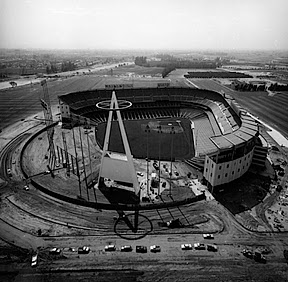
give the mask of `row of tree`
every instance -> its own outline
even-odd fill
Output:
[[[288,91],[288,84],[284,85],[279,84],[275,83],[276,84],[271,84],[268,88],[268,90],[273,91]]]
[[[217,61],[205,61],[185,60],[179,59],[172,57],[174,56],[165,57],[166,59],[161,58],[161,61],[147,61],[147,57],[141,56],[137,57],[135,57],[134,63],[136,65],[148,67],[167,67],[171,68],[172,65],[175,68],[188,68],[209,69],[214,69],[218,66],[219,62]]]
[[[77,67],[73,62],[69,61],[65,62],[62,62],[61,69],[62,72],[69,71],[74,71]]]
[[[60,70],[56,65],[56,64],[52,62],[52,64],[50,61],[50,65],[47,65],[46,68],[46,72],[47,74],[56,73],[60,71],[63,72],[70,71],[74,71],[77,67],[74,63],[70,61],[65,61],[67,62],[62,62]]]
[[[237,91],[263,91],[267,90],[272,91],[288,91],[288,85],[280,85],[276,83],[269,85],[268,87],[264,84],[255,84],[243,82],[239,83],[235,83],[235,82],[230,85]]]
[[[243,83],[238,83],[240,84],[235,84],[233,88],[237,91],[265,91],[265,85],[263,84],[259,84]]]
[[[148,66],[147,63],[147,57],[141,56],[140,57],[136,57],[134,61],[135,65],[144,66]]]
[[[220,71],[202,71],[197,72],[197,71],[195,72],[188,72],[188,74],[187,75],[183,75],[187,78],[252,78],[252,76],[245,74],[236,72]]]
[[[58,68],[57,68],[56,64],[52,63],[50,63],[50,67],[48,64],[46,67],[46,72],[47,74],[56,73],[58,72]]]

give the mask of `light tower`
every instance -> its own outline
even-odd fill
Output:
[[[52,126],[53,122],[53,119],[51,107],[49,94],[46,80],[42,80],[41,83],[42,88],[43,86],[43,91],[44,95],[42,100],[40,97],[40,101],[43,108],[45,122],[47,129],[48,141],[49,145],[48,150],[50,155],[49,160],[49,164],[52,170],[54,167],[56,159],[56,155],[55,150],[53,138],[54,134],[54,127]]]

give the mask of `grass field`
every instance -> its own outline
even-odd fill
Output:
[[[155,119],[135,120],[124,121],[124,124],[129,142],[131,151],[134,157],[139,158],[146,158],[148,149],[148,158],[153,159],[159,159],[159,153],[161,160],[171,160],[171,151],[172,153],[172,157],[178,160],[188,159],[194,156],[193,138],[190,126],[190,122],[188,120],[179,118],[169,118],[156,120]],[[124,148],[120,137],[120,133],[118,123],[114,121],[112,125],[109,150],[116,152],[124,153]],[[97,138],[100,144],[103,145],[106,127],[106,122],[99,125],[97,133]],[[161,134],[159,131],[158,125],[161,125]],[[149,129],[147,132],[147,125],[149,125]]]
[[[286,138],[288,135],[288,93],[278,93],[273,96],[269,96],[267,92],[237,92],[233,92],[233,96],[240,105],[246,109],[252,114],[259,117],[263,121],[282,133]]]

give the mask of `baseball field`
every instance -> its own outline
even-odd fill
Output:
[[[166,118],[164,119],[160,119],[128,120],[124,121],[124,124],[129,142],[132,155],[137,158],[145,158],[147,157],[151,159],[171,160],[171,155],[173,159],[181,160],[191,158],[194,156],[193,136],[191,129],[189,120],[181,118]],[[118,122],[113,121],[110,139],[110,145],[109,150],[115,152],[124,153],[124,149],[119,129]],[[97,135],[98,142],[103,146],[106,126],[106,123],[103,123],[98,126]]]

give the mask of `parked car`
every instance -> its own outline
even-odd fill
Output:
[[[61,254],[61,250],[62,249],[58,248],[54,247],[56,248],[51,248],[49,251],[50,254],[55,255],[60,255]]]
[[[261,247],[257,248],[256,252],[257,251],[263,254],[267,254],[271,253],[271,250],[269,248],[265,247]]]
[[[206,239],[214,239],[214,235],[212,234],[203,234],[203,238]]]
[[[218,247],[214,244],[207,244],[207,249],[208,251],[217,252],[218,251]]]
[[[34,253],[31,258],[31,265],[32,267],[36,267],[38,263],[38,254],[36,253]]]
[[[288,261],[288,250],[284,250],[283,253],[283,255],[286,261]]]
[[[26,185],[22,188],[26,191],[30,190],[29,189],[29,186],[27,185]]]
[[[12,176],[12,172],[10,168],[8,168],[7,171],[8,176],[11,177]]]
[[[260,252],[256,251],[255,253],[254,251],[254,259],[256,262],[265,263],[266,263],[266,257],[263,256]]]
[[[147,247],[145,246],[136,246],[136,253],[147,253]]]
[[[244,256],[249,258],[253,258],[253,252],[252,251],[247,249],[244,249],[241,251]]]
[[[141,177],[143,177],[145,175],[141,172],[137,172],[137,175]]]
[[[151,247],[150,245],[150,251],[154,253],[159,252],[161,252],[161,250],[160,246],[156,245],[152,245]]]
[[[155,170],[159,170],[159,166],[156,161],[155,163],[154,161],[153,166],[155,169]]]
[[[167,227],[172,229],[173,228],[179,228],[183,226],[179,219],[179,218],[175,219],[174,219],[167,222],[166,225]]]
[[[133,250],[132,246],[128,245],[124,245],[126,246],[122,246],[120,250],[122,252],[131,252]]]
[[[194,243],[194,248],[197,250],[205,250],[206,249],[205,244],[201,243]]]
[[[90,252],[90,248],[87,246],[82,246],[84,247],[79,247],[78,250],[78,254],[88,254]]]
[[[185,243],[187,244],[181,244],[181,249],[184,250],[192,250],[192,246],[193,245],[189,244]]]
[[[105,250],[106,252],[111,251],[115,251],[116,250],[116,246],[111,244],[110,245],[106,245],[105,248]]]

